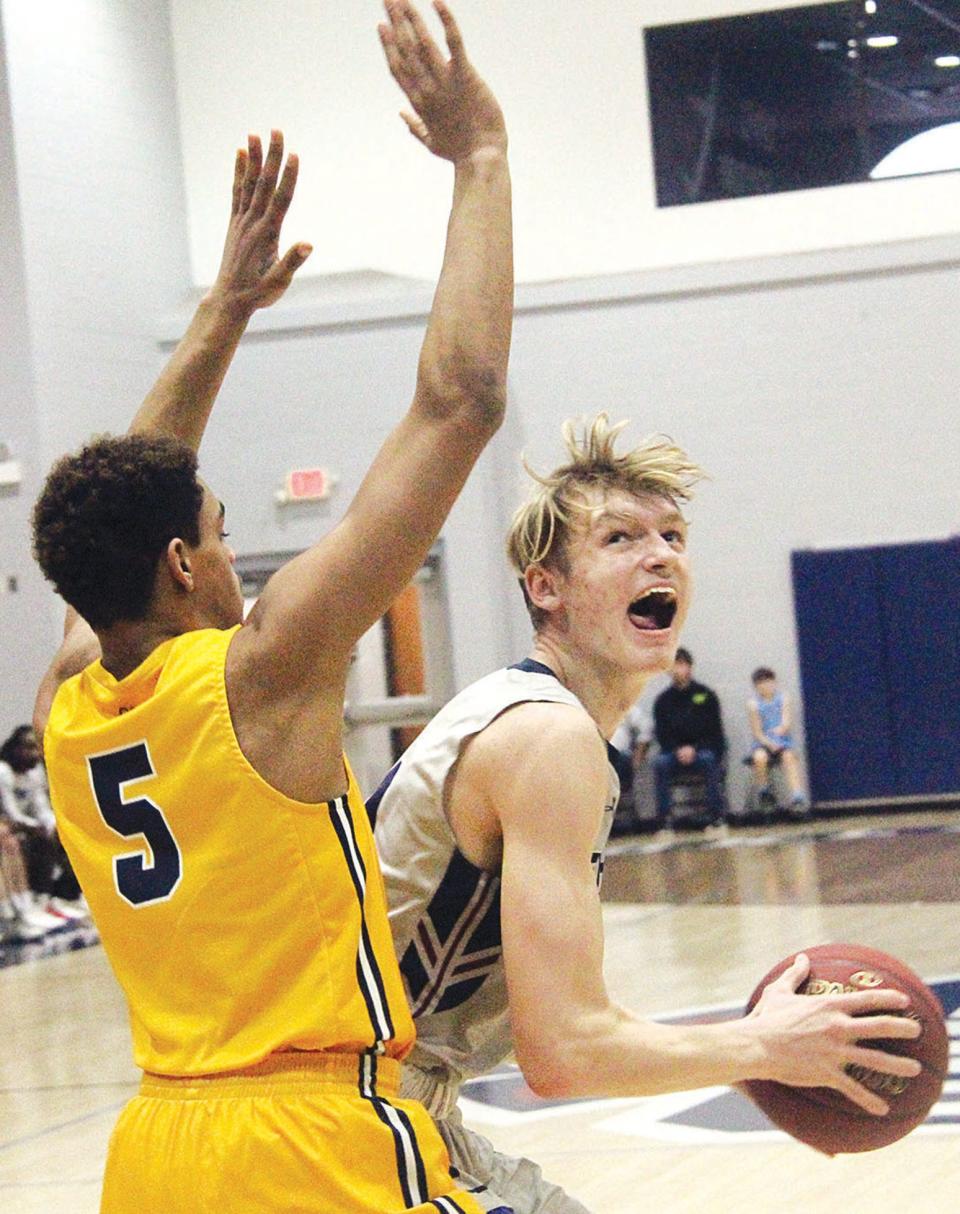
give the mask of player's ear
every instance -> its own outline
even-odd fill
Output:
[[[543,565],[536,564],[527,567],[524,573],[524,583],[529,600],[536,607],[548,613],[556,612],[562,606],[562,599],[559,593],[555,571]]]
[[[169,541],[165,553],[165,564],[169,574],[177,585],[188,592],[193,592],[194,584],[189,555],[185,543],[181,538],[175,537]]]

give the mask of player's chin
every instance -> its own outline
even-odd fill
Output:
[[[649,673],[657,673],[671,669],[678,642],[678,636],[673,628],[659,629],[647,629],[639,628],[631,622],[628,626],[630,630],[632,648],[637,657],[643,665],[643,669]]]

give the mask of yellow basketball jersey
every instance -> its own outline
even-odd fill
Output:
[[[160,646],[129,676],[117,681],[98,662],[60,686],[43,740],[51,792],[62,840],[76,870],[113,968],[128,1000],[137,1065],[159,1075],[199,1075],[243,1068],[281,1050],[378,1051],[402,1059],[415,1037],[393,949],[383,887],[366,812],[350,769],[347,795],[317,806],[293,801],[266,784],[242,754],[233,729],[225,692],[225,657],[235,629],[187,632]]]

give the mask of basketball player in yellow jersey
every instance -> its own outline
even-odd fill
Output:
[[[252,310],[280,296],[309,249],[299,245],[278,262],[276,242],[297,174],[292,156],[281,177],[282,141],[276,132],[263,165],[256,140],[238,159],[231,224],[218,282],[126,437],[100,439],[54,466],[35,511],[35,548],[42,568],[72,609],[65,643],[38,698],[53,799],[61,831],[129,1005],[136,1059],[146,1072],[141,1092],[124,1110],[111,1141],[101,1209],[107,1214],[178,1214],[295,1211],[311,1214],[382,1214],[405,1210],[479,1213],[482,1198],[456,1189],[442,1142],[422,1106],[397,1098],[398,1071],[414,1037],[387,925],[383,887],[363,806],[341,751],[342,709],[350,649],[418,569],[478,455],[502,419],[512,308],[510,186],[501,108],[469,62],[453,16],[437,1],[449,54],[442,53],[407,0],[388,0],[380,34],[391,72],[410,100],[409,129],[431,152],[454,163],[454,191],[443,266],[420,357],[414,402],[387,438],[341,523],[272,577],[246,623],[221,504],[197,475],[195,453],[225,368]]]

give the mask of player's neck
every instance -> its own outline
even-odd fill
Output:
[[[547,666],[567,688],[577,696],[606,739],[610,738],[630,708],[639,697],[651,676],[644,672],[625,672],[621,669],[604,665],[602,669],[581,655],[571,652],[553,638],[540,634],[535,639],[529,657]]]
[[[176,636],[191,630],[191,626],[184,626],[185,622],[171,619],[166,616],[151,615],[142,620],[134,621],[119,621],[107,628],[97,631],[102,653],[101,661],[104,668],[117,679],[122,679],[138,668],[157,647]]]

